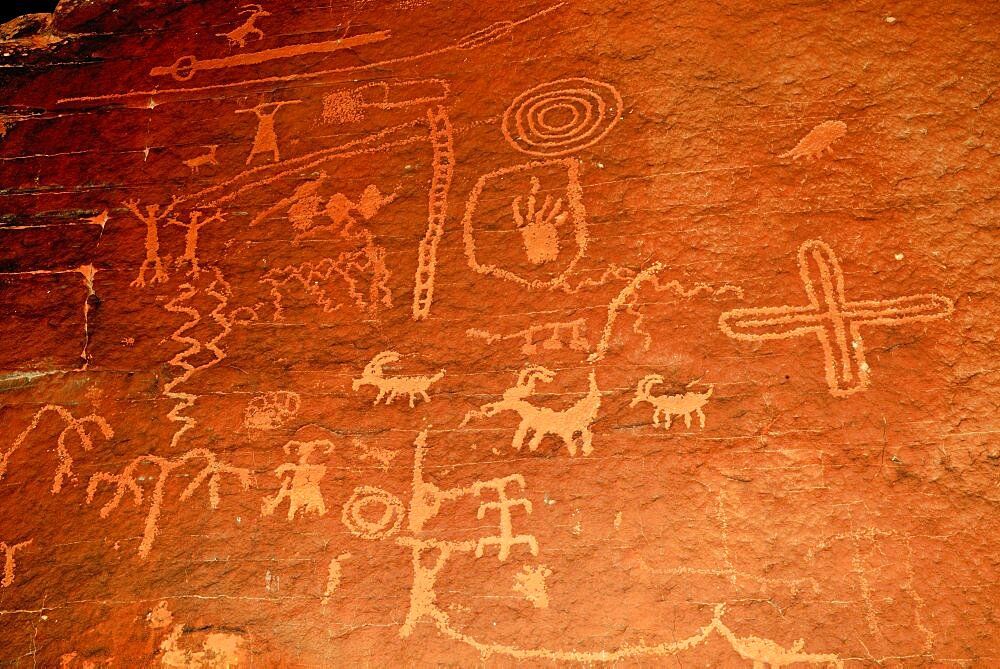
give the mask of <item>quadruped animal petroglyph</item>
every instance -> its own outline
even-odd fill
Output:
[[[394,351],[384,351],[374,356],[365,367],[360,377],[353,380],[352,385],[353,390],[357,391],[363,386],[374,386],[378,392],[373,404],[377,404],[384,398],[387,405],[400,395],[408,395],[410,408],[414,407],[415,400],[419,397],[426,402],[430,401],[427,390],[444,376],[446,370],[441,370],[434,375],[422,376],[385,376],[385,366],[400,361],[401,355]]]
[[[832,121],[828,120],[821,123],[816,126],[796,144],[793,148],[778,157],[785,158],[791,157],[794,161],[803,158],[816,159],[822,156],[824,152],[832,154],[832,145],[847,133],[847,125],[841,121]]]
[[[264,9],[260,4],[252,3],[241,7],[238,13],[243,16],[247,17],[241,24],[232,30],[226,33],[219,33],[215,36],[226,38],[232,47],[246,48],[248,39],[252,36],[257,40],[262,39],[265,35],[262,30],[256,26],[256,21],[261,18],[272,16],[272,14]]]
[[[462,422],[463,427],[474,417],[491,417],[505,411],[513,411],[520,416],[521,421],[513,436],[512,446],[519,451],[527,438],[529,450],[536,450],[546,435],[552,435],[562,440],[571,456],[575,456],[578,448],[584,456],[592,452],[592,434],[590,426],[596,419],[601,403],[601,393],[596,383],[595,371],[591,370],[588,377],[588,389],[586,395],[569,408],[560,410],[537,406],[526,400],[536,394],[537,381],[548,383],[554,380],[556,373],[544,367],[533,365],[521,370],[514,385],[504,391],[502,399],[482,406],[477,410],[468,413]]]
[[[867,389],[870,384],[870,368],[866,360],[861,328],[872,325],[893,326],[909,323],[930,321],[948,316],[954,311],[954,304],[949,298],[932,294],[920,294],[890,299],[850,301],[845,297],[843,272],[834,251],[821,240],[809,240],[800,245],[797,256],[800,277],[805,289],[808,304],[738,309],[725,312],[720,316],[719,325],[724,334],[737,340],[750,341],[780,340],[811,334],[819,339],[824,358],[824,372],[830,393],[836,396],[845,396]]]
[[[646,376],[638,382],[635,395],[629,406],[634,407],[643,402],[648,403],[653,406],[652,422],[655,427],[659,427],[662,418],[664,430],[669,430],[671,426],[673,417],[682,417],[687,428],[691,427],[691,414],[697,415],[700,427],[705,428],[705,416],[703,409],[714,392],[714,385],[710,385],[707,391],[701,392],[689,391],[681,394],[665,395],[654,395],[651,391],[653,386],[663,384],[664,380],[661,375],[653,374]]]

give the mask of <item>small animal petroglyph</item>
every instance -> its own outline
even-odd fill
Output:
[[[822,156],[824,151],[832,154],[832,145],[846,134],[848,128],[844,122],[827,120],[817,125],[790,150],[780,155],[780,159],[791,157],[794,161],[803,158],[816,159]]]
[[[285,453],[291,456],[291,449],[295,448],[299,455],[298,463],[283,463],[274,470],[274,475],[282,480],[281,487],[275,495],[266,498],[262,501],[261,510],[263,516],[270,516],[285,499],[289,501],[287,520],[294,520],[296,514],[300,509],[304,515],[311,513],[321,516],[327,514],[321,491],[320,484],[326,472],[326,465],[311,464],[307,461],[316,447],[326,447],[325,454],[332,451],[334,444],[328,440],[317,440],[307,442],[289,441],[282,447]]]
[[[582,318],[574,321],[560,322],[554,322],[531,326],[526,329],[503,335],[472,328],[466,331],[466,336],[480,338],[491,344],[500,341],[523,338],[524,342],[520,350],[526,355],[532,355],[539,352],[539,349],[548,350],[559,350],[565,346],[572,350],[585,351],[589,350],[589,344],[582,331],[586,329],[586,320]],[[536,341],[536,335],[547,332],[551,333],[539,345]],[[563,334],[568,331],[568,338]]]
[[[298,414],[301,404],[301,399],[298,393],[290,391],[272,391],[254,397],[248,404],[244,413],[243,425],[248,429],[255,430],[273,430],[282,426],[289,420]]]
[[[563,199],[559,198],[553,203],[550,195],[546,195],[543,204],[536,209],[536,201],[541,185],[537,177],[531,176],[531,189],[526,201],[526,211],[522,213],[521,208],[522,196],[517,196],[512,203],[512,207],[515,226],[521,231],[525,251],[529,261],[537,265],[554,260],[558,257],[559,249],[558,228],[562,226],[568,216],[568,212],[561,212]]]
[[[95,414],[90,414],[78,419],[63,407],[55,405],[46,405],[35,413],[30,423],[15,439],[11,447],[0,455],[0,481],[4,477],[11,457],[24,443],[30,433],[35,430],[44,416],[50,412],[59,416],[65,425],[56,440],[58,464],[51,489],[52,494],[58,494],[61,490],[64,480],[72,475],[73,460],[69,453],[66,440],[70,433],[74,433],[84,451],[90,451],[94,445],[86,427],[92,425],[107,439],[114,437],[114,432],[105,419]]]
[[[280,158],[275,127],[275,116],[280,108],[301,103],[301,100],[284,101],[260,104],[252,108],[236,110],[236,114],[245,113],[253,113],[259,120],[252,147],[245,164],[249,165],[255,156],[262,153],[271,153],[273,161],[278,162]]]
[[[596,384],[595,372],[591,370],[589,376],[589,388],[586,395],[569,408],[559,411],[544,407],[538,407],[526,400],[535,394],[535,386],[538,381],[549,383],[554,379],[555,373],[542,366],[528,366],[519,373],[516,383],[505,391],[500,401],[487,404],[467,414],[461,425],[466,425],[470,419],[476,416],[491,417],[503,411],[513,411],[519,414],[521,421],[513,437],[512,446],[519,451],[530,434],[529,449],[534,452],[546,435],[552,435],[561,439],[565,444],[571,456],[576,455],[578,438],[582,455],[589,455],[592,451],[592,435],[590,426],[596,418],[601,402],[601,394]]]
[[[549,603],[546,583],[546,579],[552,575],[552,571],[544,565],[533,566],[529,565],[524,565],[521,572],[515,574],[515,580],[512,590],[521,595],[536,608],[542,609],[547,608]]]
[[[153,477],[142,476],[137,472],[141,466],[152,465],[159,469],[152,494],[148,496],[149,508],[144,525],[143,537],[138,550],[140,557],[147,558],[158,531],[158,522],[164,497],[166,485],[170,475],[193,459],[198,458],[205,460],[205,465],[191,480],[178,497],[180,501],[187,501],[207,478],[210,508],[217,509],[220,502],[220,480],[223,475],[234,475],[244,491],[250,487],[251,475],[248,469],[233,466],[220,460],[209,450],[198,447],[172,459],[151,455],[140,456],[134,459],[117,474],[98,472],[91,477],[87,490],[87,504],[92,503],[102,483],[114,485],[115,489],[114,495],[100,510],[100,516],[105,519],[120,503],[126,493],[131,493],[135,506],[141,505],[146,496],[139,481]]]
[[[5,542],[0,542],[0,551],[4,556],[3,578],[0,581],[0,587],[6,588],[10,586],[14,580],[16,564],[15,559],[15,552],[30,545],[34,539],[30,539],[10,546]]]
[[[536,86],[518,96],[505,111],[502,122],[502,131],[508,142],[517,150],[536,156],[556,156],[565,155],[594,145],[610,132],[623,112],[623,103],[619,91],[609,84],[585,78],[559,79]]]
[[[189,167],[192,173],[198,173],[200,167],[207,165],[219,165],[216,155],[218,145],[205,145],[205,149],[209,150],[205,153],[184,161],[184,164]]]
[[[382,448],[356,438],[352,440],[352,444],[361,450],[361,454],[358,456],[361,461],[374,461],[378,463],[379,468],[383,471],[388,471],[391,463],[397,456],[398,452],[393,450]]]
[[[264,34],[255,24],[258,19],[271,16],[271,13],[264,10],[261,4],[254,3],[245,5],[240,8],[239,15],[247,17],[245,21],[230,32],[217,34],[215,36],[225,37],[232,47],[245,48],[249,37],[253,36],[258,40],[264,37]]]
[[[686,392],[682,394],[668,395],[652,395],[650,391],[652,386],[664,383],[663,376],[653,374],[645,377],[638,382],[635,396],[629,406],[634,407],[643,401],[653,405],[653,425],[658,428],[662,417],[663,427],[667,431],[671,426],[673,416],[683,416],[686,427],[691,428],[691,413],[697,414],[701,428],[705,427],[705,415],[702,409],[714,392],[714,385],[710,385],[706,392]]]
[[[822,241],[810,240],[800,246],[797,257],[801,280],[806,292],[807,304],[741,309],[724,312],[719,319],[720,328],[728,337],[745,341],[763,341],[785,339],[811,334],[818,336],[824,355],[824,370],[830,392],[835,396],[845,396],[867,389],[870,384],[870,369],[865,359],[865,347],[860,332],[862,326],[874,325],[893,326],[906,323],[925,322],[950,315],[955,307],[950,299],[930,293],[880,300],[848,301],[845,296],[843,271],[832,249]]]
[[[356,488],[350,499],[344,504],[342,512],[342,522],[349,531],[356,536],[366,539],[380,539],[392,536],[399,530],[406,512],[404,505],[397,497],[382,489],[371,486],[361,486]],[[371,520],[372,514],[368,508],[374,506],[381,506],[382,513],[377,520]]]
[[[359,378],[353,380],[352,387],[356,392],[362,386],[369,385],[375,387],[378,392],[373,404],[377,404],[382,398],[387,396],[385,404],[389,404],[398,396],[404,394],[409,395],[409,404],[412,408],[417,397],[421,397],[425,401],[430,401],[427,391],[432,384],[440,380],[446,372],[442,370],[431,376],[384,376],[384,367],[401,359],[400,353],[392,351],[385,351],[375,356],[367,365]]]

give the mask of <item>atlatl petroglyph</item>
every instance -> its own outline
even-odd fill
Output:
[[[550,435],[560,438],[565,444],[571,456],[576,455],[579,440],[581,453],[586,456],[592,452],[592,435],[590,426],[596,418],[601,402],[601,393],[596,384],[595,372],[591,370],[588,377],[589,383],[587,394],[570,407],[559,411],[544,407],[539,407],[526,400],[535,394],[537,381],[548,383],[554,379],[555,373],[542,366],[529,366],[520,371],[515,385],[505,390],[500,401],[487,404],[474,411],[468,413],[462,423],[462,427],[475,416],[492,417],[503,411],[514,411],[520,416],[521,421],[513,437],[512,446],[519,451],[530,434],[528,445],[531,451],[536,450],[545,436]]]
[[[16,564],[15,559],[15,553],[33,543],[33,539],[28,540],[11,545],[5,542],[0,542],[0,550],[3,554],[4,558],[3,577],[0,581],[0,587],[7,588],[14,582]]]
[[[394,351],[385,351],[373,357],[371,361],[366,365],[360,377],[352,381],[352,388],[356,391],[365,385],[375,387],[378,391],[373,404],[377,404],[385,397],[387,406],[398,396],[404,394],[409,396],[409,406],[413,408],[417,396],[426,401],[430,401],[427,391],[431,385],[443,378],[445,371],[441,369],[437,374],[426,376],[386,376],[384,369],[386,365],[396,362],[401,358],[400,354]]]
[[[346,37],[336,40],[312,43],[305,43],[251,52],[220,58],[200,60],[195,55],[186,55],[181,57],[170,66],[154,66],[149,72],[150,76],[171,76],[178,81],[189,81],[197,71],[256,65],[269,61],[316,53],[328,53],[382,41],[389,39],[389,32],[380,31]]]
[[[445,79],[427,78],[423,79],[376,81],[350,89],[337,90],[324,96],[321,117],[322,122],[329,124],[358,123],[365,119],[367,109],[390,110],[442,102],[447,99],[450,91],[449,83]],[[436,112],[431,108],[431,115]]]
[[[93,448],[93,442],[86,427],[92,424],[107,440],[114,436],[113,430],[104,418],[92,413],[77,420],[65,407],[48,404],[37,411],[29,424],[16,438],[10,448],[0,455],[0,481],[4,477],[11,457],[25,442],[27,438],[38,426],[43,417],[50,412],[59,416],[65,425],[57,438],[57,450],[58,466],[55,473],[51,490],[54,495],[59,493],[66,478],[72,475],[73,460],[69,453],[66,440],[71,433],[75,434],[83,450],[88,451]]]
[[[586,320],[582,318],[573,321],[545,323],[507,334],[496,334],[470,327],[466,332],[467,337],[481,338],[490,344],[500,341],[523,339],[522,352],[526,355],[532,355],[539,352],[540,348],[544,350],[557,350],[567,347],[572,350],[579,351],[585,351],[589,350],[589,344],[583,332],[586,328]],[[536,342],[537,336],[546,332],[550,333],[540,344]],[[568,336],[562,334],[568,332]]]
[[[469,196],[463,221],[463,238],[468,266],[477,273],[515,282],[530,289],[552,289],[563,284],[586,251],[590,239],[579,178],[580,164],[575,158],[532,162],[492,171],[480,177]],[[478,213],[486,199],[509,202],[512,212],[510,230],[520,236],[528,258],[538,270],[548,270],[548,275],[542,276],[504,267],[487,258],[480,239],[481,229],[496,225],[493,220]],[[560,182],[565,184],[565,191],[553,202],[549,194],[538,208],[536,198],[544,185],[557,180],[553,172],[561,172]],[[569,245],[574,249],[562,252],[563,247]],[[568,230],[566,235],[559,234],[564,226]],[[522,191],[513,190],[522,185],[527,187]],[[526,209],[521,209],[521,201],[526,201]]]
[[[825,375],[830,392],[836,396],[845,396],[867,389],[870,384],[870,368],[865,359],[865,347],[860,332],[862,326],[876,325],[889,326],[934,320],[951,314],[955,306],[950,299],[935,294],[923,294],[880,300],[847,301],[844,292],[844,276],[838,260],[831,248],[820,240],[811,240],[802,244],[798,251],[797,258],[801,278],[809,303],[805,305],[736,309],[723,313],[719,320],[720,329],[731,338],[747,341],[761,341],[785,339],[811,334],[818,337],[823,350]]]
[[[236,110],[236,114],[245,113],[252,113],[259,119],[251,150],[245,163],[249,165],[256,155],[264,153],[271,153],[273,161],[278,162],[280,158],[275,127],[275,116],[281,107],[302,103],[301,99],[277,102],[263,103],[252,108]]]
[[[311,513],[321,516],[327,514],[321,491],[320,484],[326,472],[326,465],[311,464],[307,461],[317,447],[325,448],[324,453],[330,453],[334,447],[333,441],[325,440],[315,440],[306,442],[290,441],[283,446],[283,451],[290,456],[293,448],[297,450],[299,458],[297,463],[283,463],[274,470],[274,475],[282,480],[281,487],[275,495],[266,498],[262,501],[261,510],[263,516],[270,516],[283,501],[287,500],[289,504],[287,519],[291,521],[301,509],[303,515]]]
[[[87,504],[92,503],[102,483],[115,486],[114,496],[100,508],[100,516],[105,519],[120,503],[126,493],[131,493],[134,505],[139,506],[148,498],[149,508],[144,525],[143,537],[138,549],[140,557],[147,558],[158,531],[158,523],[164,498],[166,484],[171,474],[188,465],[191,460],[200,459],[205,460],[205,465],[192,479],[179,496],[179,501],[190,499],[204,481],[208,479],[209,502],[210,508],[217,509],[220,502],[220,480],[223,475],[232,475],[238,480],[243,490],[248,490],[252,477],[248,469],[233,466],[218,459],[216,455],[207,449],[200,448],[189,451],[173,459],[152,455],[146,455],[135,458],[117,474],[102,472],[94,474],[89,481],[87,492]],[[144,478],[139,475],[139,469],[147,464],[159,468],[152,493],[147,496],[139,482]]]
[[[693,392],[689,391],[681,394],[667,395],[652,395],[650,391],[654,385],[664,384],[663,376],[654,374],[645,377],[638,382],[635,396],[629,406],[634,407],[643,401],[653,406],[652,422],[655,427],[659,427],[662,417],[664,430],[670,429],[673,416],[682,416],[686,427],[691,428],[691,413],[698,415],[700,427],[705,428],[705,415],[702,409],[707,403],[714,390],[714,385],[710,385],[706,392]]]
[[[847,125],[841,121],[831,121],[827,120],[817,125],[790,150],[780,155],[780,159],[790,157],[796,160],[804,157],[815,159],[821,157],[824,151],[832,154],[832,145],[847,133]]]
[[[556,156],[568,154],[594,145],[611,131],[623,111],[623,103],[619,91],[609,84],[585,78],[571,78],[552,81],[534,87],[521,94],[512,102],[503,115],[502,128],[505,138],[517,150],[536,156]]]
[[[245,409],[243,423],[244,427],[253,430],[273,430],[279,428],[292,418],[298,414],[301,404],[301,398],[299,394],[291,391],[271,391],[252,398]]]
[[[256,25],[256,20],[273,15],[264,9],[262,5],[254,3],[242,6],[239,11],[239,15],[248,17],[241,24],[229,32],[215,34],[219,37],[225,37],[232,47],[245,48],[249,37],[254,36],[257,41],[266,35]]]

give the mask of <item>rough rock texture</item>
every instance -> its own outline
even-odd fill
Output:
[[[0,116],[0,665],[53,667],[490,666],[998,666],[998,563],[997,258],[1000,18],[989,2],[745,2],[556,0],[488,3],[264,1],[260,4],[77,1],[3,29]]]

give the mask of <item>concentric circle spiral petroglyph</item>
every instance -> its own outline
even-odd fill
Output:
[[[604,137],[617,122],[622,110],[622,99],[617,90],[609,84],[585,78],[568,78],[545,83],[525,91],[514,100],[503,115],[502,130],[507,140],[517,149],[529,155],[542,156],[561,156],[591,146]]]
[[[352,534],[365,539],[382,539],[393,535],[399,530],[405,513],[405,507],[397,497],[382,489],[370,486],[358,486],[351,497],[343,506],[342,521]],[[374,515],[367,511],[368,507],[377,507],[382,506],[382,515],[375,520],[369,519]]]

